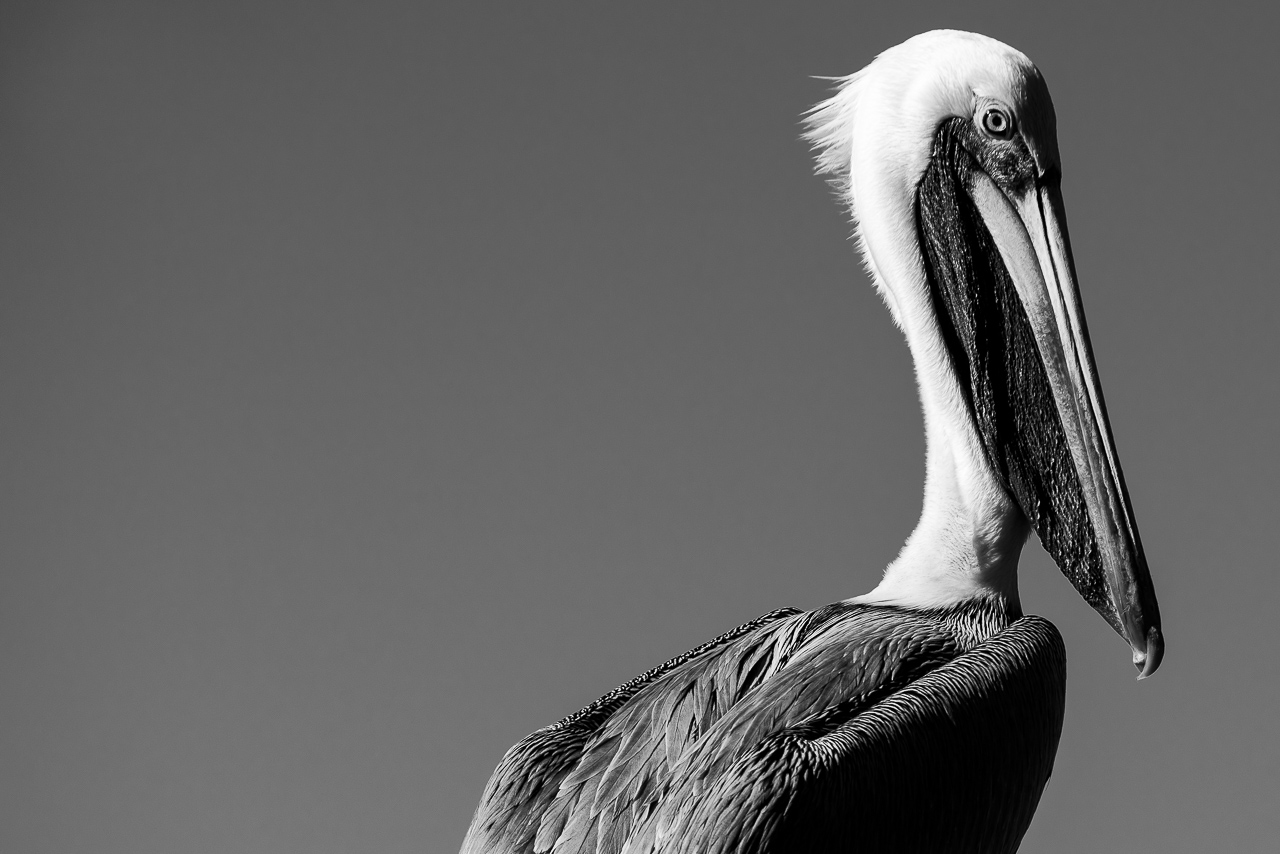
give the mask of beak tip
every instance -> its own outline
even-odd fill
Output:
[[[1164,651],[1164,646],[1162,634],[1158,626],[1153,626],[1148,629],[1145,640],[1145,646],[1141,649],[1134,647],[1133,662],[1140,672],[1137,678],[1140,681],[1149,677],[1155,672],[1162,662]]]

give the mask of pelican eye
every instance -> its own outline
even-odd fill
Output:
[[[997,107],[990,107],[982,115],[981,122],[983,130],[990,136],[997,139],[1006,140],[1012,137],[1014,124],[1012,116],[1005,110]]]

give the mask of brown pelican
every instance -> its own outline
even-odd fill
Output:
[[[941,30],[917,36],[881,55],[808,115],[808,136],[852,212],[866,266],[906,338],[916,365],[927,439],[926,493],[920,522],[873,592],[811,611],[780,610],[758,618],[651,670],[512,747],[489,780],[462,851],[615,854],[893,851],[1002,852],[1017,850],[1053,766],[1064,710],[1065,656],[1060,636],[1050,622],[1021,613],[1015,570],[1031,529],[1085,600],[1130,644],[1141,679],[1158,668],[1163,646],[1157,605],[1110,429],[1077,287],[1064,216],[1053,106],[1039,70],[1019,51],[981,35]]]

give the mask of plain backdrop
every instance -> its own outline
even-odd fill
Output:
[[[0,16],[0,849],[17,854],[228,852],[455,852],[487,776],[509,744],[671,656],[777,606],[815,607],[871,589],[919,514],[924,444],[908,352],[863,275],[843,216],[799,139],[799,115],[843,76],[914,33],[941,26],[981,31],[1023,49],[1043,69],[1057,105],[1068,221],[1113,425],[1161,602],[1169,652],[1157,677],[1138,685],[1127,649],[1032,544],[1021,568],[1024,607],[1057,623],[1069,647],[1069,700],[1058,762],[1023,851],[1273,852],[1280,832],[1276,599],[1278,321],[1276,13],[1265,3],[478,3],[408,2],[8,3]]]

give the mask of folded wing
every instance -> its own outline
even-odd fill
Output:
[[[627,683],[571,717],[528,736],[509,751],[489,782],[464,845],[463,854],[646,854],[650,852],[735,852],[847,850],[851,832],[879,840],[921,808],[967,810],[965,796],[956,801],[944,781],[961,779],[970,755],[1003,737],[1010,764],[1023,769],[1000,784],[1017,787],[1027,813],[1002,818],[1020,840],[1049,773],[1061,723],[1064,658],[1056,631],[1046,621],[1025,617],[970,652],[954,612],[922,613],[895,608],[842,603],[807,613],[785,610],[763,616]],[[1048,719],[1047,732],[1027,732],[1010,742],[1004,731],[1030,712],[1037,722]]]

